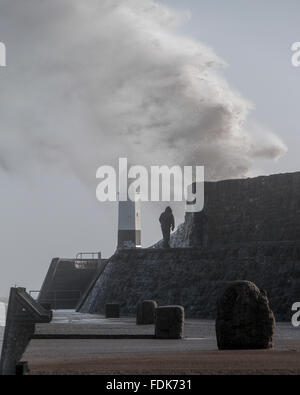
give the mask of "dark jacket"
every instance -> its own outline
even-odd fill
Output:
[[[162,228],[166,229],[170,229],[174,230],[175,226],[175,222],[174,217],[172,211],[164,211],[166,212],[162,213],[159,219],[159,220],[161,224]]]

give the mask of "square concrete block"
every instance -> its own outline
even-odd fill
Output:
[[[138,304],[137,309],[137,317],[136,321],[137,325],[151,325],[155,323],[155,312],[158,306],[156,302],[154,301],[146,300],[148,301],[143,301]]]
[[[155,335],[157,339],[182,339],[184,335],[184,308],[180,306],[167,306],[163,307],[156,308],[155,327]]]
[[[115,303],[113,304],[106,304],[105,311],[106,318],[119,318],[120,316],[120,305]]]

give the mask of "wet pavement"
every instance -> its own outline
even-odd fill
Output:
[[[275,338],[275,350],[265,351],[249,351],[221,352],[217,350],[217,345],[214,326],[214,321],[204,320],[191,320],[187,319],[185,323],[185,338],[181,340],[131,339],[106,339],[32,340],[23,358],[28,361],[32,374],[229,374],[277,374],[281,373],[292,374],[300,374],[300,328],[294,328],[288,323],[278,323]],[[103,316],[80,314],[69,311],[55,312],[53,322],[36,326],[36,333],[41,334],[108,335],[115,335],[144,336],[154,335],[154,326],[136,326],[134,318],[106,319]]]

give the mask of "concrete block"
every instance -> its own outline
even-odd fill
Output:
[[[120,305],[115,303],[111,304],[106,304],[105,310],[105,314],[106,318],[119,318],[120,316]]]
[[[137,319],[136,321],[137,325],[151,325],[155,323],[155,312],[158,306],[156,302],[151,300],[147,300],[139,303],[137,307]]]
[[[180,306],[167,306],[163,307],[156,308],[155,327],[155,337],[158,339],[182,339],[184,335],[184,308]]]

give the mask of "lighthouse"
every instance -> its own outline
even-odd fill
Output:
[[[118,249],[130,249],[141,248],[141,208],[140,201],[135,202],[128,199],[127,201],[119,201],[118,229]]]

